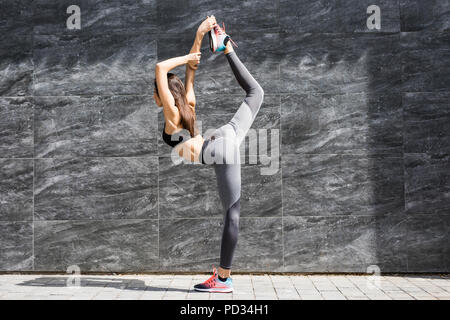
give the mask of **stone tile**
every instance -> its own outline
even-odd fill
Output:
[[[235,285],[237,284],[233,283],[233,294],[236,295],[243,295],[241,296],[248,295],[254,295],[254,292],[253,287],[241,288]]]
[[[186,291],[185,293],[179,292],[170,294],[169,292],[165,292],[167,293],[163,296],[162,300],[185,300],[187,296],[188,293]]]
[[[28,96],[32,94],[33,76],[32,48],[33,40],[31,35],[22,35],[3,33],[0,37],[2,45],[0,49],[0,96]],[[9,6],[2,6],[2,16],[11,9],[5,10],[3,9]],[[5,28],[2,17],[0,27],[0,31]],[[13,1],[8,0],[9,3]]]
[[[153,80],[156,61],[156,40],[152,34],[115,33],[89,34],[83,34],[79,35],[34,35],[34,41],[33,60],[35,68],[34,77],[34,95],[122,95],[127,94],[136,95],[152,93],[153,88],[150,84]]]
[[[407,92],[447,92],[450,84],[448,73],[450,67],[449,59],[450,55],[449,50],[439,50],[435,48],[429,49],[413,48],[409,48],[401,53],[402,76],[402,91]]]
[[[408,219],[407,215],[402,212],[394,215],[376,216],[376,223],[375,236],[377,261],[376,265],[380,270],[380,272],[407,272],[407,260],[408,254],[407,245]]]
[[[301,298],[295,288],[289,288],[285,289],[281,288],[276,288],[276,294],[279,300],[280,299],[286,299],[290,300],[294,299],[296,300]]]
[[[283,216],[316,216],[359,215],[376,216],[388,214],[393,215],[404,210],[403,160],[400,158],[387,156],[377,157],[357,155],[320,154],[322,155],[286,155],[282,157],[283,180]]]
[[[281,93],[325,93],[330,94],[367,92],[374,96],[380,92],[385,94],[399,91],[401,83],[401,74],[399,34],[339,34],[307,33],[299,34],[280,34],[280,40],[283,44],[282,49],[283,54],[280,61]]]
[[[227,2],[226,5],[217,6],[217,3],[211,0],[205,0],[200,3],[192,0],[187,1],[183,0],[166,1],[162,0],[157,0],[158,8],[158,25],[161,31],[165,33],[185,33],[193,36],[201,22],[208,16],[214,15],[217,19],[217,21],[221,26],[224,19],[227,32],[233,35],[238,31],[249,31],[262,33],[272,31],[278,31],[278,23],[279,19],[278,12],[278,2],[267,0],[260,1],[257,6],[250,3],[234,0]]]
[[[346,296],[347,300],[371,300],[367,297],[358,296],[356,297],[352,296],[348,296],[347,298]]]
[[[297,278],[292,276],[290,277],[293,283],[293,284],[297,290],[316,290],[314,285],[312,281],[295,279]]]
[[[356,93],[341,95],[326,94],[290,95],[282,97],[282,140],[283,153],[337,153],[366,154],[370,155],[381,154],[402,155],[403,140],[402,125],[402,107],[400,94],[383,96],[372,96],[366,93]],[[303,121],[298,121],[299,117]]]
[[[282,271],[283,267],[282,248],[282,223],[281,218],[240,218],[240,225],[239,238],[233,261],[233,266],[234,270],[258,271]]]
[[[424,215],[415,215],[408,220],[408,271],[411,272],[419,271],[424,272],[444,272],[448,271],[445,266],[445,260],[448,253],[448,233],[447,224],[449,219],[448,216]],[[428,259],[422,259],[425,255]]]
[[[207,292],[190,292],[187,296],[186,300],[210,300],[210,297],[211,293]]]
[[[316,289],[304,289],[296,287],[298,293],[301,297],[308,296],[317,296],[321,297],[320,292]]]
[[[233,300],[255,300],[255,296],[254,295],[246,294],[233,294]]]
[[[418,0],[399,0],[400,7],[401,27],[401,31],[421,31],[425,30],[440,31],[449,31],[449,26],[448,22],[450,17],[448,12],[449,6],[448,1],[431,0],[426,2]]]
[[[33,29],[32,19],[33,15],[33,11],[28,0],[2,0],[2,9],[0,13],[0,30],[1,34],[15,34],[29,35],[32,33]]]
[[[162,300],[162,298],[164,294],[164,292],[146,291],[139,297],[139,300]]]
[[[157,154],[157,114],[149,107],[153,100],[148,96],[105,96],[75,97],[36,97],[36,102],[34,119],[35,131],[35,147],[36,157],[43,158],[103,157],[118,157],[152,155]]]
[[[109,300],[113,299],[122,300],[170,300],[174,299],[199,300],[275,300],[279,299],[284,300],[324,300],[369,300],[423,300],[446,299],[450,298],[449,293],[442,291],[431,294],[421,289],[418,284],[425,286],[429,282],[426,277],[405,276],[401,277],[403,281],[399,290],[388,290],[382,291],[376,288],[365,287],[363,281],[370,276],[347,276],[343,275],[323,276],[316,275],[304,277],[316,285],[322,290],[320,291],[308,289],[304,290],[295,290],[290,276],[276,275],[256,275],[250,276],[254,285],[246,292],[242,290],[236,290],[231,294],[205,293],[182,289],[191,284],[193,279],[202,275],[198,274],[193,276],[177,275],[158,275],[143,277],[132,274],[120,276],[81,276],[81,287],[62,287],[57,285],[66,280],[67,276],[63,275],[57,275],[50,277],[28,277],[20,275],[0,275],[0,283],[8,284],[0,286],[0,299],[35,299],[39,297],[43,299],[78,299]],[[121,290],[99,286],[109,281],[126,282],[130,285]],[[148,283],[152,282],[164,284],[158,291],[156,287],[147,287],[143,290],[133,289],[133,286],[139,283]],[[379,280],[381,288],[394,279],[399,280],[395,276],[382,276]],[[31,286],[30,283],[18,289],[31,289],[17,291],[18,283],[27,284],[27,281],[36,281],[47,286]],[[339,284],[347,283],[345,287],[336,286],[334,290],[328,290],[334,283]],[[349,286],[348,281],[359,283],[358,288]],[[436,281],[442,281],[444,286],[448,281],[444,279],[432,278]],[[89,281],[96,282],[98,286],[88,286]],[[247,276],[236,275],[236,279],[249,277]]]
[[[405,193],[406,209],[408,213],[421,214],[448,214],[449,210],[449,205],[445,195],[446,190],[448,190],[450,183],[449,168],[450,170],[449,159],[450,155],[405,154]]]
[[[344,296],[349,297],[353,297],[351,298],[358,297],[365,297],[364,293],[360,290],[356,288],[352,288],[346,287],[344,288],[340,287],[339,290]]]
[[[280,0],[280,23],[282,31],[287,32],[333,33],[354,32],[377,32],[378,30],[369,30],[367,26],[367,18],[371,15],[366,13],[368,7],[374,3],[368,0],[358,1],[342,1],[334,0],[323,2],[314,2],[303,0],[298,1],[288,0]],[[400,31],[399,11],[398,0],[393,1],[383,0],[376,3],[380,8],[382,19],[380,32],[396,32]]]
[[[185,270],[186,266],[199,271],[209,271],[212,265],[218,265],[220,258],[220,244],[223,225],[222,219],[169,219],[160,221],[160,254],[161,268],[165,270]],[[279,270],[281,258],[281,220],[277,218],[263,218],[259,219],[249,218],[241,218],[239,238],[233,261],[233,271],[260,268],[267,270]],[[203,235],[199,238],[191,238],[192,233]]]
[[[0,152],[3,158],[33,158],[33,117],[34,99],[27,97],[10,97],[6,98],[0,97],[0,130],[3,134],[0,138]]]
[[[66,14],[67,8],[74,3],[67,0],[60,0],[56,2],[44,0],[33,0],[34,22],[34,33],[39,34],[88,33],[104,33],[106,29],[109,32],[145,32],[150,33],[158,31],[157,12],[156,0],[140,1],[139,2],[127,0],[123,1],[110,1],[102,0],[98,1],[80,0],[76,3],[80,8],[81,14],[81,30],[69,30],[66,26],[66,21],[70,14]]]
[[[325,292],[330,292],[332,291],[337,293],[339,290],[334,284],[327,282],[315,282],[314,284],[318,291],[322,294]]]
[[[92,294],[90,295],[75,295],[69,298],[71,299],[68,300],[91,300],[96,296]]]
[[[389,296],[382,294],[378,294],[374,295],[370,294],[367,294],[368,298],[371,300],[392,300]]]
[[[0,159],[0,221],[28,221],[32,220],[33,216],[33,159]]]
[[[220,293],[211,293],[210,298],[210,300],[233,300],[233,294],[229,293],[228,294]]]
[[[415,300],[414,297],[413,297],[406,293],[402,292],[390,292],[392,293],[387,293],[388,296],[394,300]]]
[[[374,243],[375,232],[374,231],[374,219],[371,217],[346,217],[337,219],[329,237],[330,245],[329,249],[330,254],[328,262],[328,269],[340,272],[350,271],[365,272],[367,267],[374,264],[377,259],[376,254],[376,246]],[[349,232],[350,229],[355,232]]]
[[[276,296],[272,295],[255,295],[255,300],[278,300],[278,298]]]
[[[450,49],[450,34],[447,32],[425,31],[427,32],[404,32],[400,33],[400,44],[401,48],[405,51],[412,50],[446,50]]]
[[[100,293],[94,296],[93,299],[94,300],[113,300],[117,298],[118,297],[118,293],[114,293],[113,292],[109,293]]]
[[[28,222],[0,221],[0,270],[5,271],[28,271],[33,270],[33,229],[32,222]]]
[[[336,271],[350,270],[354,271],[365,272],[365,267],[374,264],[376,260],[376,253],[374,227],[375,220],[370,217],[284,217],[284,233],[285,271],[310,272],[327,271],[331,270]],[[315,256],[311,256],[309,252],[315,252]],[[354,230],[354,233],[349,233],[348,230]]]
[[[340,293],[336,291],[321,291],[321,294],[325,300],[347,300],[345,296]]]
[[[283,217],[283,224],[284,257],[285,267],[285,271],[312,272],[313,270],[317,272],[326,271],[327,260],[326,253],[328,243],[325,236],[330,230],[329,219],[322,217]],[[311,258],[310,254],[311,250],[316,251],[316,256]]]
[[[420,300],[439,300],[439,299],[430,295],[426,296],[422,296],[421,295]],[[417,298],[416,296],[415,298]]]
[[[64,220],[123,219],[158,218],[157,199],[157,157],[131,157],[129,158],[106,158],[48,159],[40,159],[35,161],[35,218],[41,220]]]
[[[24,299],[25,295],[22,293],[11,293],[4,295],[0,297],[0,300],[20,300]]]
[[[281,119],[282,141],[282,154],[293,153],[326,153],[336,149],[337,139],[338,121],[335,109],[338,100],[342,100],[343,96],[316,94],[291,94],[282,96],[281,101]]]
[[[144,271],[158,268],[158,224],[156,220],[137,220],[93,221],[35,221],[35,270],[65,270],[72,265],[78,265],[82,271],[105,271],[109,272],[118,271]],[[130,237],[130,232],[136,236]]]
[[[200,218],[198,217],[218,218],[223,216],[223,210],[217,190],[217,183],[213,167],[200,164],[176,164],[168,157],[159,157],[159,210],[161,219],[184,218]]]
[[[160,235],[159,242],[159,248],[160,268],[167,271],[184,270],[189,266],[189,270],[204,271],[210,271],[213,264],[217,266],[220,256],[220,243],[222,226],[221,225],[221,219],[161,219],[159,225],[159,231]],[[192,237],[192,234],[202,235],[200,237]],[[202,281],[206,280],[207,276],[205,275]],[[160,215],[164,215],[163,210]]]
[[[320,295],[301,295],[301,299],[304,300],[324,300],[324,298]]]

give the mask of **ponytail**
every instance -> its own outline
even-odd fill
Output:
[[[175,104],[179,111],[181,119],[181,123],[184,129],[188,130],[191,136],[194,137],[196,133],[195,122],[195,114],[193,110],[190,106],[187,100],[185,88],[183,83],[176,75],[172,73],[167,73],[168,81],[168,87],[175,101]],[[155,79],[155,86],[156,92],[159,96],[157,85]]]

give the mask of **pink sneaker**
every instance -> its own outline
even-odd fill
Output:
[[[217,25],[211,30],[209,32],[210,48],[213,53],[217,52],[224,51],[229,40],[230,41],[231,41],[233,45],[237,46],[234,42],[230,37],[225,31],[225,26],[223,23],[223,28],[222,28],[218,25]]]
[[[209,279],[204,282],[200,284],[195,285],[194,288],[196,291],[209,292],[215,292],[228,293],[233,292],[232,280],[229,276],[226,281],[222,282],[218,277],[218,275],[217,271],[215,267],[213,267],[213,274]]]

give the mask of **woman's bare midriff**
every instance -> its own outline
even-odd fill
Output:
[[[200,163],[200,156],[204,140],[204,139],[201,135],[197,135],[197,136],[191,138],[177,145],[175,148],[179,155],[183,158],[190,162],[196,162]]]

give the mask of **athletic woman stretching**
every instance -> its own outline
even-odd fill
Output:
[[[241,179],[241,172],[239,148],[255,118],[263,101],[263,90],[239,59],[234,51],[229,37],[224,30],[217,25],[215,17],[211,16],[201,23],[197,31],[194,43],[189,54],[185,56],[177,57],[156,64],[156,74],[154,98],[157,105],[163,108],[165,123],[162,134],[164,141],[175,149],[179,156],[189,161],[213,165],[215,170],[219,194],[225,211],[224,228],[222,237],[219,270],[213,269],[213,275],[203,283],[194,286],[195,290],[213,292],[232,292],[231,267],[238,236],[240,209]],[[246,93],[246,97],[233,117],[228,123],[213,132],[209,139],[204,139],[201,135],[197,134],[195,110],[194,77],[201,56],[200,51],[203,38],[209,32],[210,47],[213,52],[224,52],[237,81]],[[185,86],[177,76],[168,71],[186,63]],[[189,139],[173,139],[172,135],[184,129],[190,133]]]

